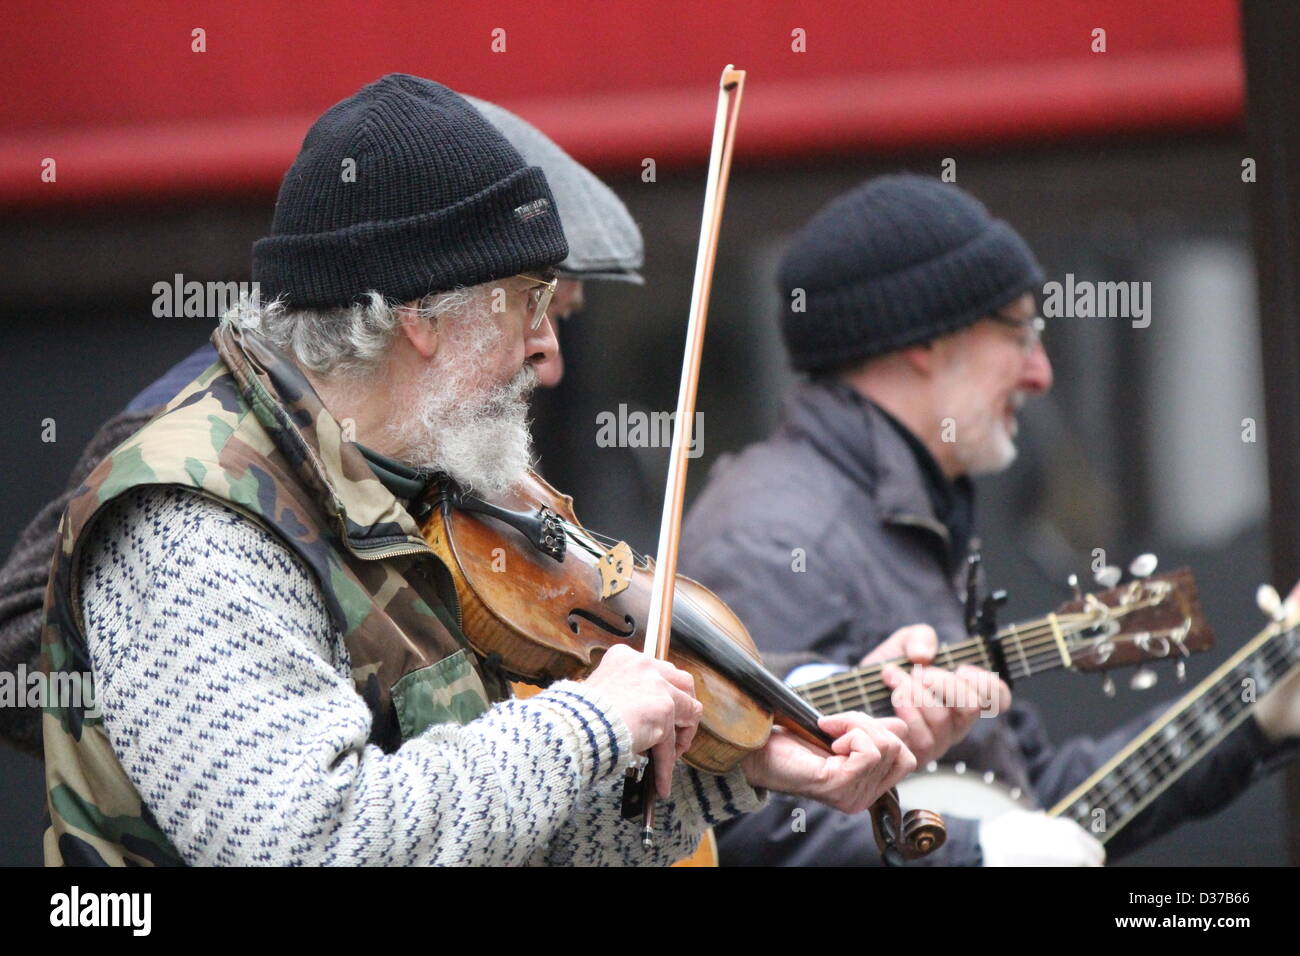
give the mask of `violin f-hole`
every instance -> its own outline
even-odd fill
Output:
[[[635,620],[632,616],[624,614],[622,629],[616,624],[606,620],[583,608],[574,608],[569,613],[567,620],[568,626],[575,635],[580,633],[580,625],[574,618],[579,617],[589,621],[609,634],[624,638],[630,638],[635,632],[637,628]]]

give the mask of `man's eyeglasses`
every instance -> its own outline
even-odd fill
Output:
[[[1013,318],[999,313],[991,313],[988,318],[1001,325],[1016,330],[1018,342],[1026,354],[1030,354],[1041,344],[1045,323],[1044,319],[1038,315],[1028,319]]]
[[[535,287],[529,290],[530,306],[533,310],[530,329],[535,330],[541,325],[554,295],[558,284],[558,278],[554,276],[547,278],[524,274],[517,274],[516,277],[525,279],[535,284]]]

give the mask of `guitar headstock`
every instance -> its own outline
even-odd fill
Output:
[[[1190,569],[1184,568],[1165,574],[1142,577],[1101,591],[1083,595],[1062,605],[1055,613],[1066,633],[1064,638],[1073,668],[1080,671],[1102,671],[1164,659],[1180,661],[1194,653],[1207,650],[1213,645],[1214,637],[1200,606],[1194,577]]]

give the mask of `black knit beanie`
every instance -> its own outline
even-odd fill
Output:
[[[794,368],[814,372],[824,371],[923,342],[960,329],[1001,308],[1042,283],[1044,275],[1025,241],[1005,222],[994,219],[980,202],[956,187],[928,177],[904,174],[874,178],[830,203],[798,233],[783,258],[777,275],[785,299],[783,333]]]
[[[568,248],[551,192],[540,168],[527,166],[521,156],[483,116],[453,91],[435,82],[405,74],[389,74],[330,108],[310,129],[297,158],[282,180],[270,234],[253,245],[253,274],[263,302],[284,295],[291,307],[331,307],[351,304],[372,289],[399,303],[416,300],[429,293],[551,267],[565,258]]]

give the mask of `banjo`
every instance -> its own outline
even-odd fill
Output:
[[[1105,844],[1248,717],[1253,706],[1266,692],[1300,666],[1300,608],[1284,603],[1272,586],[1261,586],[1257,595],[1258,604],[1272,622],[1048,812],[1052,816],[1074,820]]]
[[[1300,665],[1300,608],[1285,606],[1273,588],[1261,587],[1258,602],[1273,621],[1051,809],[1047,815],[1073,820],[1105,844],[1129,824],[1153,801],[1247,719],[1255,702]],[[985,821],[1014,809],[1036,809],[1026,795],[996,779],[992,773],[973,772],[961,763],[948,767],[932,763],[900,785],[900,791],[937,811]]]
[[[941,814],[977,820],[989,820],[1013,810],[1033,810],[1038,808],[1034,800],[1019,787],[1000,780],[992,771],[981,772],[971,769],[963,762],[942,765],[932,761],[926,767],[919,769],[899,784],[900,795],[910,802],[914,801]]]

